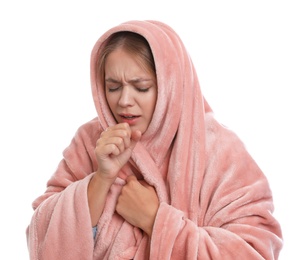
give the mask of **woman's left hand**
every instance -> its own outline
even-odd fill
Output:
[[[116,209],[117,213],[123,217],[127,221],[134,226],[141,228],[145,232],[150,236],[152,232],[154,222],[159,205],[159,200],[154,187],[150,185],[146,182],[142,180],[139,180],[133,175],[127,177],[125,186],[123,187],[120,195],[117,202]]]

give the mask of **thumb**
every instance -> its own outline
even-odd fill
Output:
[[[140,141],[142,134],[139,130],[135,130],[137,131],[133,131],[131,134],[131,144],[129,148],[132,150],[133,150],[137,143]]]
[[[146,188],[150,190],[155,190],[154,186],[151,185],[144,180],[139,180],[139,183]]]
[[[138,130],[131,132],[131,143],[129,147],[121,154],[120,153],[119,159],[121,166],[125,165],[125,164],[129,159],[131,156],[132,152],[134,148],[141,138],[142,135],[140,131]]]
[[[128,183],[132,181],[137,181],[137,179],[135,175],[129,175],[126,180],[127,184]]]
[[[130,145],[124,152],[119,155],[119,159],[121,167],[123,167],[124,166],[131,156],[133,150],[136,145],[140,140],[142,135],[140,131],[138,130],[131,132],[131,141]]]

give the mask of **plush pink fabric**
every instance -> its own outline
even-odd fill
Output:
[[[237,135],[216,121],[210,107],[202,96],[196,73],[190,57],[176,33],[167,25],[154,21],[130,21],[109,30],[97,42],[92,52],[91,69],[92,91],[98,117],[80,127],[70,145],[64,152],[64,158],[60,163],[57,170],[48,182],[47,191],[33,202],[34,213],[27,231],[27,240],[31,259],[80,259],[150,259],[155,260],[176,259],[242,259],[277,259],[282,245],[280,225],[272,215],[274,209],[271,191],[267,179],[247,151]],[[155,187],[161,204],[158,210],[151,238],[122,219],[115,211],[116,201],[124,182],[122,175],[114,183],[108,196],[104,211],[98,223],[98,230],[95,242],[93,238],[87,198],[87,185],[97,166],[94,152],[95,144],[104,128],[116,123],[106,104],[102,86],[95,82],[95,65],[97,51],[108,36],[115,32],[124,30],[136,32],[144,36],[150,44],[155,59],[158,83],[158,98],[152,122],[133,152],[131,162],[143,175],[146,181]]]

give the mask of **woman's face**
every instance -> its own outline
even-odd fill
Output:
[[[152,118],[157,98],[157,84],[155,75],[144,68],[136,58],[122,49],[117,49],[109,54],[105,62],[105,91],[108,104],[117,122],[122,123],[124,122],[129,124],[132,130],[138,130],[144,133],[148,127]]]

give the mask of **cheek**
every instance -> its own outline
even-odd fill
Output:
[[[115,98],[111,95],[106,95],[106,99],[109,107],[112,112],[114,112],[115,105],[116,103]]]

